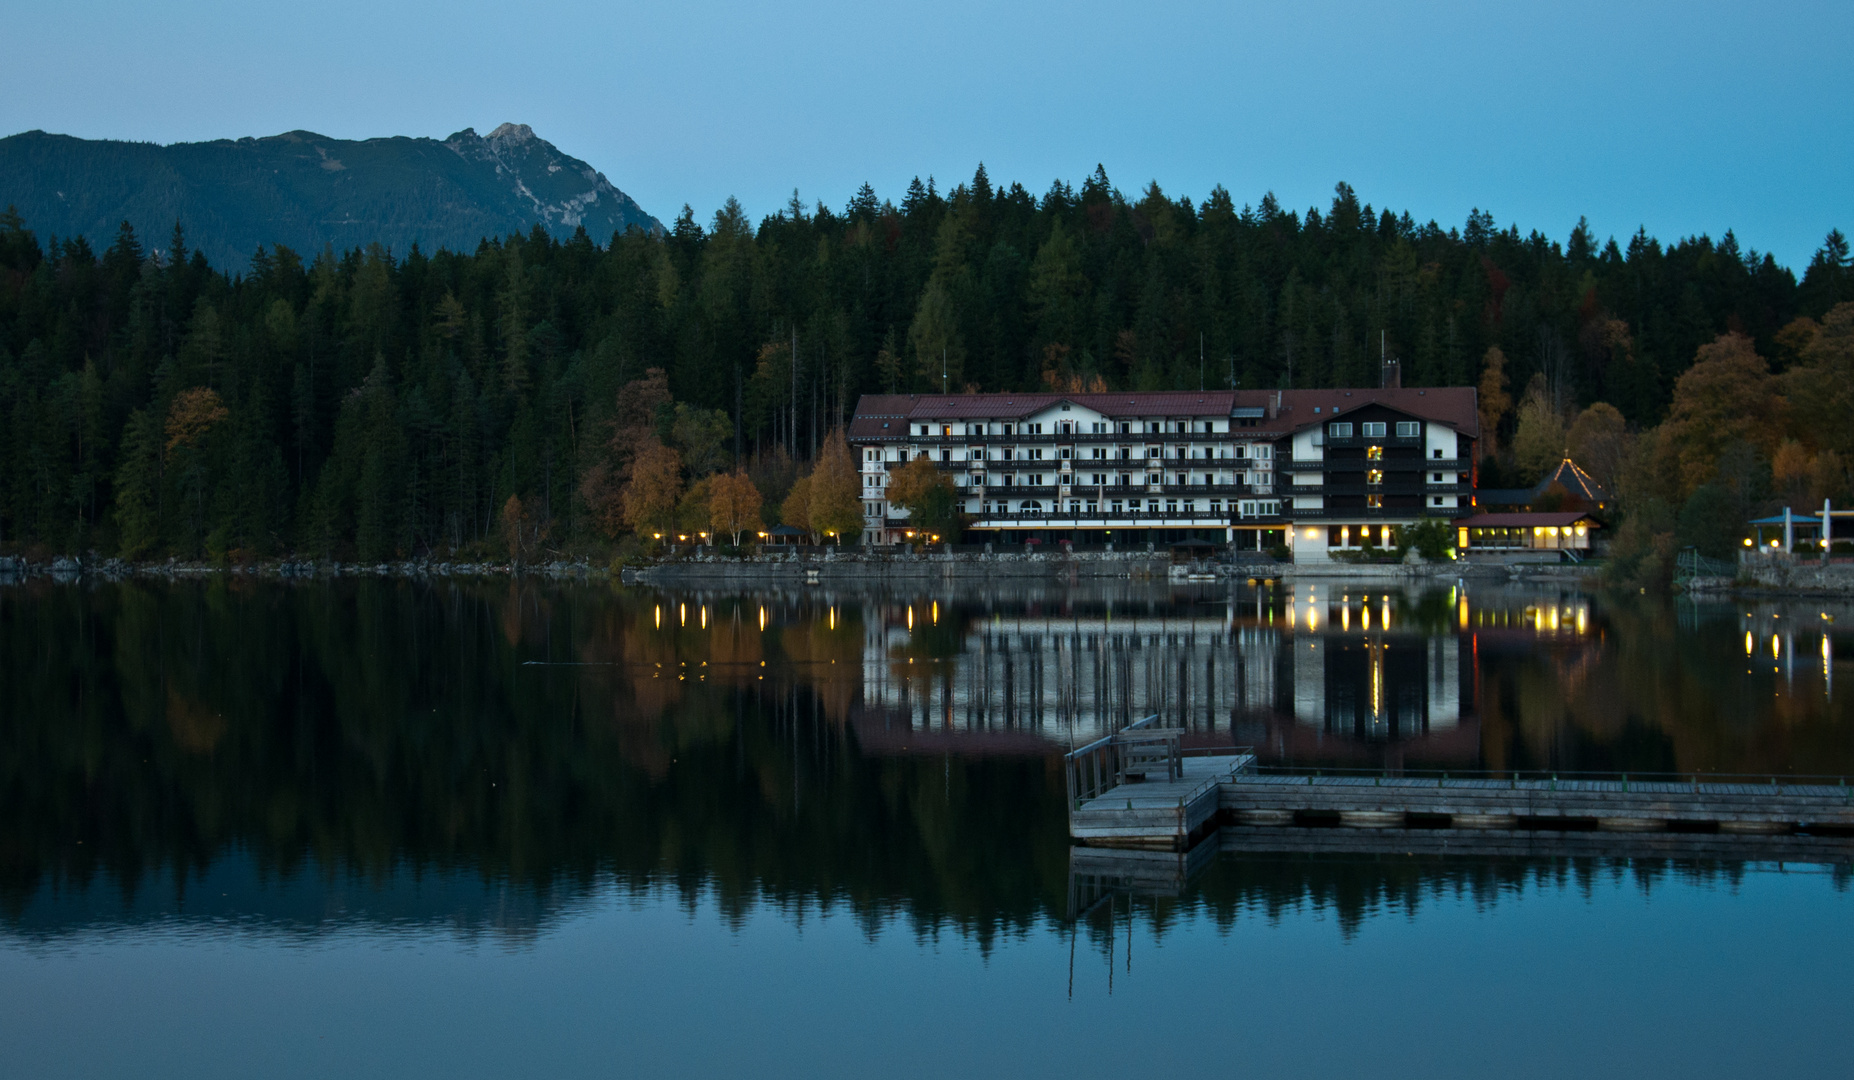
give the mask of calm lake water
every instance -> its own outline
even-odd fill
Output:
[[[1604,770],[1854,775],[1854,607],[1810,602],[1656,602],[1471,584],[1418,593],[1327,586],[1010,585],[1000,590],[691,592],[499,582],[265,583],[220,579],[179,585],[0,583],[0,1074],[25,1077],[626,1076],[1280,1076],[1847,1075],[1846,1018],[1854,1013],[1854,902],[1847,865],[1574,856],[1222,854],[1170,889],[1088,895],[1071,880],[1060,753],[1153,711],[1190,728],[1193,743],[1254,746],[1264,762],[1303,768]]]

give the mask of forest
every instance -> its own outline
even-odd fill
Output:
[[[1563,242],[1474,211],[1459,228],[1374,208],[1341,183],[1324,209],[1241,204],[1219,187],[1197,204],[1150,185],[1128,198],[1098,169],[1077,187],[1058,181],[1039,197],[1020,184],[994,185],[982,168],[948,190],[915,180],[896,204],[864,185],[841,211],[793,199],[755,224],[733,199],[702,224],[687,206],[668,229],[556,240],[540,230],[484,240],[472,252],[258,248],[243,269],[216,267],[188,247],[184,223],[122,223],[115,237],[38,237],[13,210],[0,217],[0,550],[233,560],[291,555],[373,561],[440,554],[602,552],[634,532],[784,521],[848,537],[860,523],[843,516],[832,437],[863,392],[1061,388],[1302,387],[1375,384],[1381,352],[1401,362],[1406,385],[1478,384],[1490,429],[1482,484],[1525,484],[1566,447],[1589,448],[1635,524],[1632,550],[1652,563],[1678,543],[1722,547],[1748,506],[1849,491],[1842,403],[1854,373],[1854,276],[1846,238],[1832,231],[1801,277],[1734,237],[1600,239],[1580,220]]]

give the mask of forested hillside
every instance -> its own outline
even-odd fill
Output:
[[[1724,335],[1779,372],[1800,364],[1834,303],[1854,298],[1846,242],[1833,233],[1802,279],[1732,237],[1611,241],[1577,226],[1564,241],[1497,225],[1482,211],[1449,229],[1370,207],[1341,184],[1329,206],[1294,213],[1268,199],[1241,207],[1219,188],[1199,205],[1150,188],[1128,200],[1098,171],[1077,188],[993,187],[983,171],[947,192],[915,182],[896,205],[865,188],[841,211],[793,203],[755,225],[732,201],[704,225],[686,209],[669,230],[556,240],[541,229],[482,242],[473,252],[262,250],[236,278],[213,268],[178,232],[42,241],[14,214],[0,226],[0,544],[190,557],[297,552],[378,559],[502,541],[509,509],[539,546],[598,542],[643,520],[624,499],[640,459],[667,467],[676,488],[745,466],[773,515],[794,480],[865,391],[940,389],[967,388],[1371,385],[1381,347],[1404,364],[1406,384],[1485,383],[1504,471],[1522,468],[1512,450],[1520,412],[1566,431],[1589,403],[1608,402],[1624,435],[1660,424],[1699,351]],[[1702,466],[1667,497],[1675,508],[1710,477]]]

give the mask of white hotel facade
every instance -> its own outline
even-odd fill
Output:
[[[1062,394],[866,395],[860,400],[848,436],[860,463],[867,543],[891,543],[912,535],[906,512],[887,501],[888,474],[922,456],[950,475],[967,521],[967,541],[1144,544],[1196,539],[1232,544],[1238,551],[1290,546],[1298,561],[1322,561],[1330,550],[1393,543],[1397,529],[1428,517],[1452,520],[1472,514],[1474,445],[1480,432],[1474,388],[1392,388],[1383,389]]]

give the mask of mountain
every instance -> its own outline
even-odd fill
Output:
[[[483,237],[529,231],[537,223],[556,237],[569,237],[582,225],[597,244],[632,226],[654,231],[662,225],[587,163],[563,153],[523,124],[503,124],[485,137],[468,128],[444,139],[397,137],[350,141],[298,130],[270,137],[166,145],[78,138],[32,131],[0,139],[0,207],[11,202],[39,237],[84,235],[97,249],[109,244],[122,220],[129,220],[149,247],[165,245],[176,219],[184,225],[189,245],[201,249],[216,267],[242,268],[259,245],[284,244],[309,257],[330,243],[338,251],[379,241],[402,255],[416,242],[423,250],[474,250]]]

